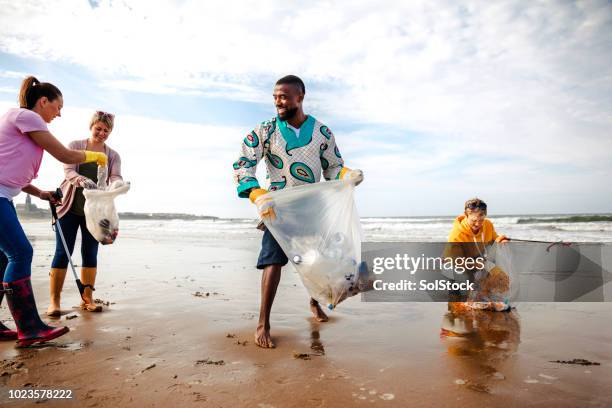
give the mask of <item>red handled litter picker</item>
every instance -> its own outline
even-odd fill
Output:
[[[50,202],[50,207],[52,215],[52,227],[58,231],[72,271],[75,279],[76,284],[80,293],[81,299],[85,300],[83,296],[85,288],[89,287],[93,292],[95,289],[93,285],[87,284],[83,284],[79,278],[77,274],[73,263],[71,257],[71,255],[58,219],[56,208],[54,204]],[[63,196],[61,189],[57,188],[53,196],[56,199],[60,200]]]

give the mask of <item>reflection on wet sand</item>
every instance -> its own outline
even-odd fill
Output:
[[[251,265],[259,252],[259,240],[194,240],[191,245],[148,230],[126,237],[99,261],[107,274],[95,293],[111,303],[106,313],[95,315],[70,312],[78,318],[61,321],[72,329],[64,338],[45,348],[15,349],[12,342],[0,342],[0,406],[33,406],[35,401],[10,402],[7,389],[73,389],[75,402],[83,406],[114,407],[175,406],[205,406],[344,407],[429,407],[433,406],[476,407],[484,406],[541,407],[612,406],[609,384],[612,378],[612,362],[609,351],[612,315],[609,303],[548,304],[520,303],[520,349],[518,317],[514,314],[452,311],[446,330],[463,336],[439,338],[440,320],[447,310],[445,303],[370,303],[352,297],[330,314],[328,323],[318,323],[304,311],[304,290],[297,273],[284,274],[275,306],[277,349],[263,350],[251,342],[259,297],[260,276]],[[36,257],[52,258],[56,242],[50,239],[46,222],[33,232]],[[33,278],[38,303],[49,302],[47,263],[34,265]],[[79,304],[78,290],[67,290],[66,304]],[[586,360],[601,364],[590,366],[554,362]],[[7,308],[0,308],[0,319],[9,317]],[[61,403],[49,400],[41,406],[55,406]]]
[[[311,321],[311,344],[310,348],[314,351],[315,354],[320,355],[325,355],[325,350],[323,344],[320,340],[320,334],[319,329],[320,323],[315,321]]]
[[[514,310],[507,312],[496,312],[476,310],[462,307],[463,303],[449,302],[449,310],[443,317],[440,337],[447,348],[448,354],[459,363],[460,373],[457,373],[460,378],[456,380],[457,384],[466,386],[474,391],[485,392],[490,392],[491,380],[497,381],[505,379],[504,368],[504,363],[510,359],[518,349],[520,341],[520,322],[518,313]]]

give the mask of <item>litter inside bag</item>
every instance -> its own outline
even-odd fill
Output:
[[[358,283],[361,260],[361,228],[354,201],[354,184],[338,180],[294,187],[290,189],[274,191],[265,195],[260,199],[270,199],[276,216],[272,219],[265,218],[265,224],[295,267],[311,297],[332,309],[343,300],[359,292]]]
[[[130,183],[117,180],[107,186],[107,166],[98,166],[98,189],[84,189],[83,193],[86,199],[84,210],[87,228],[97,241],[103,244],[112,244],[115,240],[118,234],[119,228],[119,218],[114,203],[115,196],[126,193],[130,188]]]
[[[501,244],[495,243],[485,248],[484,253],[486,257],[485,268],[477,272],[475,275],[477,290],[471,292],[467,303],[472,309],[483,310],[505,311],[511,309],[510,301],[517,290],[516,283],[518,281],[511,276],[513,271],[510,253],[510,246],[506,244]]]

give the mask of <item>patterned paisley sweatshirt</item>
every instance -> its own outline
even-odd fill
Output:
[[[337,147],[334,136],[330,129],[318,121],[312,116],[308,115],[306,120],[299,129],[299,138],[286,122],[277,117],[263,122],[244,138],[242,145],[239,159],[233,163],[234,174],[238,195],[244,198],[248,197],[250,190],[254,188],[260,188],[260,184],[255,176],[258,163],[261,159],[265,159],[269,183],[268,190],[273,191],[319,181],[322,173],[326,180],[338,179],[343,166],[343,160]]]

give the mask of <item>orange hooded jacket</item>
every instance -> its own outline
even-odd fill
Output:
[[[466,242],[470,243],[474,242],[487,243],[494,241],[498,236],[494,228],[493,224],[489,219],[485,219],[481,228],[477,234],[474,234],[467,221],[467,217],[464,215],[460,215],[455,220],[451,231],[448,238],[448,242]]]
[[[485,219],[479,232],[474,234],[467,221],[466,215],[460,215],[455,220],[451,231],[448,238],[448,243],[466,243],[466,245],[447,245],[444,252],[445,256],[449,257],[477,257],[484,252],[484,245],[494,241],[498,236],[494,228],[492,223],[489,219]]]

